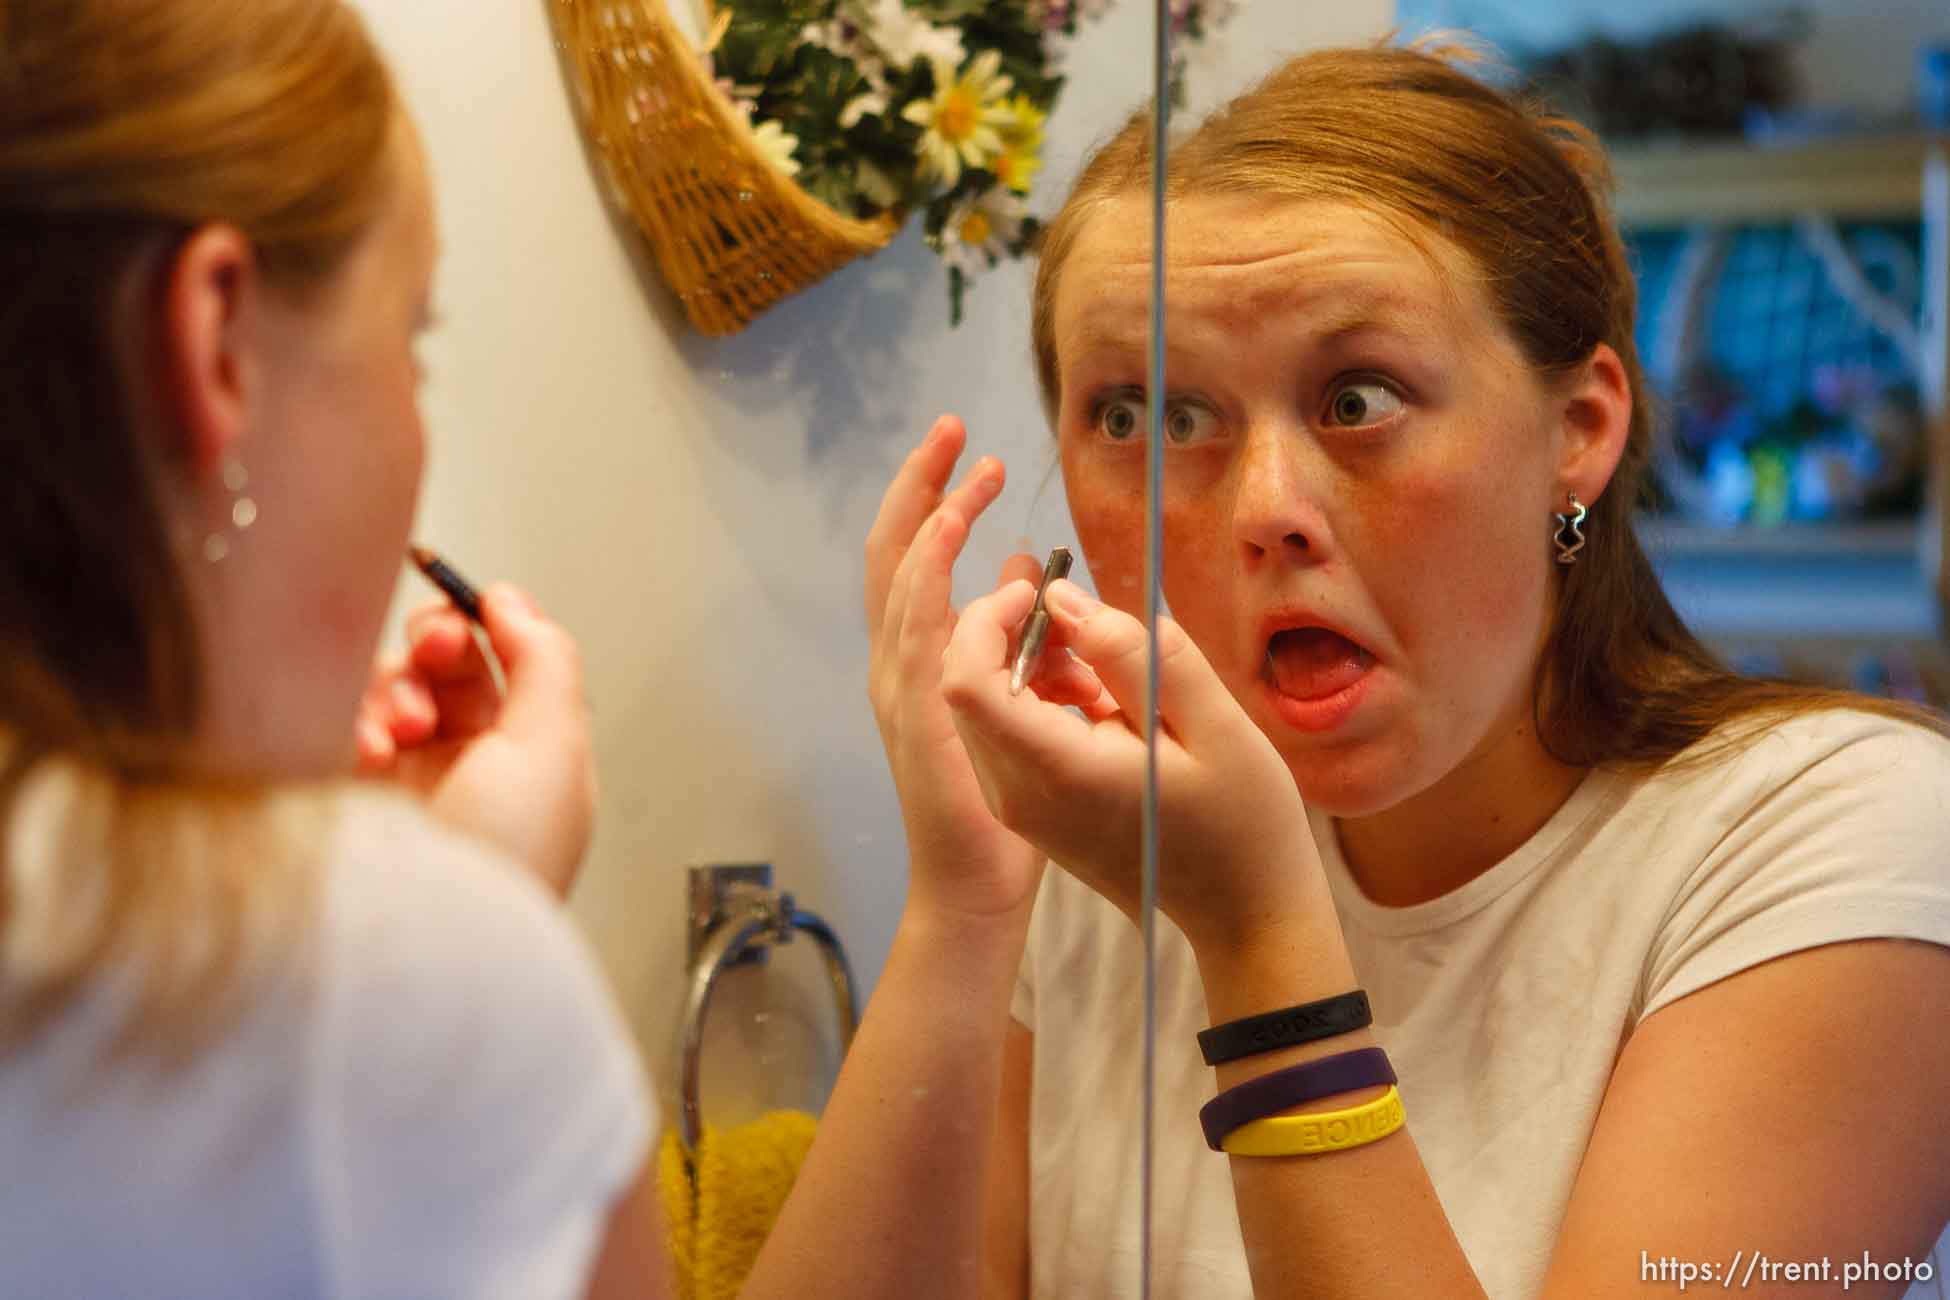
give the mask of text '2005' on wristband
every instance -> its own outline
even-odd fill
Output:
[[[1356,990],[1281,1010],[1236,1020],[1201,1031],[1197,1037],[1205,1062],[1214,1065],[1288,1047],[1300,1045],[1367,1027],[1372,1023],[1372,1012],[1365,990]]]

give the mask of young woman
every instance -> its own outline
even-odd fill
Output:
[[[1423,52],[1377,48],[1299,57],[1177,144],[1168,169],[1164,590],[1174,617],[1161,631],[1161,928],[1153,1295],[1185,1297],[1604,1297],[1723,1281],[1764,1296],[1835,1292],[1933,1295],[1950,1196],[1950,747],[1941,718],[1864,698],[1742,679],[1726,672],[1673,614],[1631,530],[1651,426],[1633,341],[1634,292],[1595,143]],[[1140,625],[1151,125],[1140,119],[1098,153],[1048,232],[1035,293],[1035,350],[1074,522],[1102,603],[1067,582],[1050,590],[1059,666],[1032,694],[1008,691],[1013,640],[1033,601],[1034,558],[1018,556],[998,589],[956,616],[947,603],[955,554],[1004,479],[989,459],[949,490],[965,432],[939,422],[890,487],[868,550],[874,695],[912,842],[913,896],[882,988],[932,977],[956,998],[931,1014],[963,1026],[962,1071],[929,1077],[925,1109],[980,1146],[953,1166],[982,1188],[955,1207],[988,1278],[942,1294],[1066,1296],[1136,1293],[1140,1137],[1137,876],[1144,642]],[[1200,1028],[1271,1015],[1215,1044],[1216,1079],[1201,1058]],[[1262,1152],[1216,1155],[1198,1113],[1216,1090],[1228,1093],[1210,1139]],[[1326,1083],[1289,1067],[1331,1057],[1361,1077]]]
[[[516,588],[489,587],[482,614],[508,688],[500,695],[461,615],[437,602],[411,620],[407,657],[371,664],[408,541],[423,453],[412,339],[424,325],[436,240],[424,159],[393,85],[356,18],[337,0],[16,0],[0,7],[0,636],[0,1206],[0,1297],[262,1300],[266,1297],[656,1300],[674,1281],[647,1171],[654,1114],[638,1058],[590,955],[558,908],[588,840],[594,780],[576,644]],[[877,997],[799,1194],[745,1296],[798,1297],[827,1284],[854,1298],[927,1296],[960,1266],[963,1180],[938,1160],[939,1116],[889,1113],[877,1089],[890,1064],[909,1099],[948,1083],[995,1026],[926,971]],[[937,1009],[920,1037],[903,1032],[916,1007]]]
[[[34,0],[0,7],[0,1295],[661,1296],[666,1253],[643,1175],[651,1110],[633,1052],[586,953],[538,884],[567,888],[589,832],[590,754],[574,643],[519,591],[491,588],[484,616],[508,692],[498,696],[459,616],[440,607],[415,620],[409,658],[368,669],[410,524],[422,457],[410,341],[423,316],[435,238],[418,147],[380,62],[335,0]],[[1175,517],[1176,606],[1205,653],[1178,637],[1170,666],[1167,902],[1217,1017],[1288,1003],[1360,975],[1398,1062],[1415,1142],[1392,1136],[1351,1154],[1240,1161],[1236,1204],[1262,1294],[1299,1267],[1332,1295],[1469,1294],[1507,1233],[1519,1276],[1552,1236],[1566,1153],[1602,1092],[1606,1108],[1558,1238],[1562,1293],[1600,1294],[1623,1250],[1681,1255],[1713,1246],[1886,1251],[1942,1218],[1940,1129],[1927,1090],[1950,1073],[1922,1025],[1942,1021],[1941,953],[1845,944],[1744,971],[1632,1025],[1595,972],[1638,971],[1668,1001],[1757,959],[1832,939],[1944,932],[1940,878],[1920,857],[1942,807],[1891,796],[1856,765],[1906,764],[1925,793],[1943,786],[1936,742],[1876,719],[1845,744],[1779,724],[1680,800],[1642,802],[1636,776],[1548,809],[1580,769],[1655,755],[1677,705],[1710,722],[1737,713],[1744,690],[1698,662],[1668,615],[1629,645],[1616,583],[1581,605],[1588,577],[1625,563],[1630,534],[1600,509],[1584,569],[1539,579],[1519,506],[1553,511],[1558,485],[1596,503],[1619,435],[1629,330],[1607,324],[1573,358],[1530,353],[1502,268],[1439,218],[1384,208],[1399,228],[1263,189],[1281,215],[1243,221],[1221,170],[1181,207],[1261,245],[1183,234],[1184,457],[1206,468]],[[1038,691],[1103,718],[1101,771],[1055,714],[994,697],[991,663],[1025,590],[1013,581],[969,612],[950,646],[949,568],[1000,467],[941,500],[962,433],[950,422],[927,441],[890,492],[870,549],[875,693],[914,852],[909,906],[808,1163],[745,1295],[1105,1294],[1132,1289],[1127,1267],[1080,1252],[1097,1222],[1061,1223],[1113,1192],[1127,1204],[1130,749],[1113,701],[1128,690],[1131,626],[1113,611],[1062,614],[1060,638],[1082,661],[1045,670]],[[1112,147],[1080,190],[1044,269],[1045,380],[1061,406],[1066,476],[1099,588],[1128,607],[1136,503],[1127,446],[1131,377],[1090,331],[1141,319],[1130,294],[1144,253],[1116,236],[1145,167],[1135,135]],[[1388,263],[1421,334],[1399,377],[1385,357],[1318,374],[1319,305],[1294,301],[1254,332],[1203,273],[1264,257],[1270,237],[1320,270],[1412,247],[1462,271],[1439,290]],[[1245,1287],[1220,1159],[1166,1134],[1163,1184],[1189,1194],[1160,1250],[1184,1295]],[[1339,932],[1333,905],[1353,916],[1411,915],[1418,896],[1496,913],[1473,883],[1555,882],[1550,922],[1469,939],[1455,960]],[[1302,607],[1363,650],[1307,632],[1274,648],[1272,695],[1310,695],[1319,678],[1354,670],[1369,684],[1328,728],[1297,727],[1254,680],[1243,635]],[[1523,822],[1578,808],[1632,831],[1632,854],[1545,864]],[[1509,739],[1501,706],[1536,672],[1548,694],[1550,760]],[[1669,890],[1651,937],[1603,888],[1660,869]],[[1377,434],[1364,460],[1319,413],[1430,432],[1427,447]],[[1723,827],[1713,850],[1674,877],[1671,828]],[[1531,651],[1523,672],[1490,654],[1551,630],[1578,653]],[[1029,905],[1046,851],[1076,876],[1053,872],[1026,962]],[[1040,749],[1063,802],[1052,810],[1016,765]],[[1379,112],[1391,101],[1340,83],[1307,113],[1323,121],[1339,99]],[[1566,275],[1522,283],[1555,322]],[[1511,1031],[1579,1012],[1547,1050]],[[339,779],[353,760],[416,797]],[[1106,1104],[1070,1134],[1065,1092]],[[1841,1105],[1855,1125],[1811,1124],[1804,1108]],[[1544,218],[1546,242],[1582,237],[1572,221]]]
[[[576,645],[518,589],[489,588],[483,617],[508,685],[500,696],[459,613],[437,606],[415,617],[410,659],[373,669],[373,651],[404,557],[423,461],[412,341],[424,324],[436,244],[425,167],[390,80],[354,16],[333,0],[32,0],[0,6],[0,576],[0,1153],[0,1293],[10,1297],[580,1296],[617,1195],[646,1159],[652,1115],[638,1060],[593,962],[557,905],[586,848],[594,791]],[[637,1294],[663,1293],[654,1267]],[[355,759],[377,780],[350,784]]]

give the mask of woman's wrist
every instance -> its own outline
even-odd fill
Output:
[[[907,942],[922,953],[937,954],[957,968],[974,969],[993,967],[1006,970],[1012,979],[1026,945],[1032,903],[998,912],[970,910],[931,897],[922,889],[911,889],[897,928],[896,943]]]
[[[1204,889],[1196,897],[1200,914],[1172,918],[1192,948],[1215,1023],[1341,993],[1351,988],[1352,968],[1335,906],[1309,832],[1285,850],[1270,849],[1250,877],[1256,891]],[[1214,906],[1214,900],[1230,901],[1222,910]]]
[[[1226,939],[1192,945],[1206,999],[1209,1022],[1218,1024],[1346,993],[1358,984],[1338,921],[1330,907],[1323,913],[1316,907],[1304,908]]]
[[[1289,945],[1270,941],[1246,951],[1220,955],[1198,964],[1207,1000],[1209,1024],[1218,1025],[1333,997],[1359,987],[1337,929],[1331,945],[1312,939],[1298,938]],[[1228,1060],[1215,1067],[1217,1085],[1222,1090],[1274,1071],[1358,1048],[1379,1045],[1368,1026],[1329,1036],[1277,1047]],[[1367,1101],[1380,1090],[1370,1088],[1352,1100]]]

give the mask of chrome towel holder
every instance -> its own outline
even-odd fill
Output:
[[[790,941],[796,931],[808,934],[820,949],[840,1024],[843,1050],[851,1044],[858,1020],[853,979],[846,952],[831,927],[817,915],[797,907],[790,893],[772,889],[770,864],[699,865],[689,868],[688,989],[680,1027],[681,1097],[680,1135],[686,1154],[694,1154],[701,1134],[701,1055],[704,1020],[715,985],[724,971],[740,965],[764,964],[770,948]]]

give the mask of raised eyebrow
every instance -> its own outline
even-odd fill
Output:
[[[1336,339],[1365,332],[1384,331],[1416,337],[1424,337],[1428,332],[1421,324],[1422,313],[1415,304],[1391,293],[1351,294],[1322,303],[1316,310],[1310,310],[1311,300],[1330,297],[1330,292],[1316,289],[1294,305],[1294,310],[1311,317],[1308,331],[1318,340]]]
[[[1148,350],[1148,335],[1144,332],[1113,328],[1086,328],[1075,338],[1075,351],[1080,358],[1087,358],[1100,354],[1110,354],[1122,357],[1133,354],[1144,355]]]

